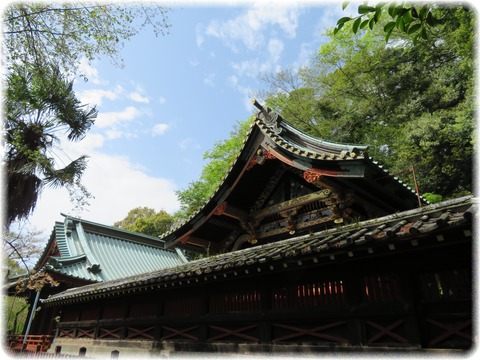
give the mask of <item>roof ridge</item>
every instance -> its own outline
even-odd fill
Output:
[[[107,225],[77,217],[72,216],[67,214],[61,213],[64,217],[80,223],[85,224],[99,228],[105,229],[116,232],[137,236],[143,238],[159,241],[163,241],[161,237],[146,234],[129,230],[124,229],[115,226]],[[126,239],[121,239],[124,240]]]
[[[298,155],[315,159],[336,160],[347,160],[366,156],[368,146],[363,145],[329,141],[318,137],[313,136],[303,131],[291,124],[278,113],[267,107],[266,109],[254,99],[252,101],[253,105],[259,109],[255,120],[262,131],[266,135],[281,148],[283,148]]]

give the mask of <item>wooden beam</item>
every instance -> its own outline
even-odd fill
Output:
[[[329,198],[333,193],[330,189],[324,189],[319,191],[292,199],[260,210],[259,210],[251,215],[257,221],[268,216],[284,211],[292,209],[296,207],[304,206],[310,203],[323,199]]]
[[[202,238],[194,236],[188,236],[188,235],[180,238],[176,241],[184,244],[186,243],[195,246],[201,247],[206,249],[210,247],[210,249],[216,251],[218,245]]]
[[[330,222],[335,220],[335,216],[333,215],[329,215],[331,216],[326,216],[318,218],[314,220],[303,222],[296,224],[296,228],[294,229],[298,230],[316,225],[323,223]],[[257,239],[261,239],[288,232],[289,231],[288,227],[281,227],[268,231],[262,232],[260,228],[259,231],[257,235],[256,234]]]
[[[231,217],[240,221],[246,221],[249,214],[245,211],[225,202],[224,202],[220,204],[219,204],[215,210],[214,213],[216,215],[225,215]]]

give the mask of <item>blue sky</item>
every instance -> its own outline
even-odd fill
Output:
[[[55,222],[62,219],[61,212],[109,225],[125,217],[130,209],[141,205],[174,213],[179,207],[174,191],[187,187],[189,183],[198,179],[204,165],[203,154],[218,141],[226,139],[236,123],[250,117],[255,112],[250,100],[266,85],[257,77],[263,72],[271,73],[282,69],[304,65],[325,39],[322,35],[326,28],[333,27],[339,18],[349,13],[341,10],[341,2],[319,3],[259,1],[232,5],[225,3],[195,6],[187,3],[182,6],[172,5],[169,14],[170,34],[158,38],[146,30],[127,43],[121,54],[125,64],[123,68],[114,67],[108,58],[88,64],[85,60],[80,67],[88,77],[88,83],[77,79],[75,86],[77,95],[84,103],[95,104],[99,112],[96,123],[82,141],[74,144],[62,143],[61,146],[71,158],[84,154],[90,155],[89,166],[82,181],[94,197],[85,210],[73,209],[64,189],[45,189],[35,211],[29,221],[31,226],[49,233]]]

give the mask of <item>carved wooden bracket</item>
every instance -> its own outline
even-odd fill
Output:
[[[215,215],[225,215],[231,217],[240,221],[244,221],[246,220],[248,216],[247,212],[243,210],[231,205],[226,202],[223,202],[216,207],[213,213]]]
[[[219,204],[215,209],[213,213],[215,214],[213,215],[222,215],[224,214],[226,209],[228,205],[227,202],[222,202],[224,203]]]
[[[321,169],[311,168],[313,169],[306,170],[303,175],[305,180],[310,183],[314,183],[318,181],[323,176],[336,176],[346,173],[342,171],[323,170]]]
[[[257,155],[253,156],[249,162],[246,168],[247,171],[253,168],[257,164],[261,165],[266,161],[264,160],[276,159],[275,155],[269,151],[263,151],[262,149],[258,149],[260,150],[257,150]]]
[[[298,213],[301,208],[301,206],[296,208],[287,210],[279,213],[283,218],[287,219],[287,230],[292,234],[296,231],[297,227],[296,217]]]
[[[325,201],[325,203],[330,209],[334,215],[337,221],[335,222],[340,222],[345,219],[349,219],[349,215],[354,211],[350,208],[353,202],[353,194],[338,193],[333,196]]]

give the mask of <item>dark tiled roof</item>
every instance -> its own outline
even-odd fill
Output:
[[[352,256],[358,250],[385,248],[390,251],[394,251],[396,246],[408,242],[413,246],[420,246],[424,235],[436,235],[438,241],[443,241],[442,231],[464,225],[464,237],[471,237],[471,222],[477,211],[477,205],[472,197],[468,196],[355,224],[351,224],[298,237],[193,261],[185,264],[162,270],[98,284],[94,284],[68,290],[44,300],[45,304],[51,304],[75,302],[99,297],[120,295],[128,291],[142,291],[146,289],[179,287],[200,282],[233,277],[239,274],[250,276],[258,271],[269,272],[293,264],[300,267],[305,259],[313,259],[314,263],[330,262],[337,257]]]

